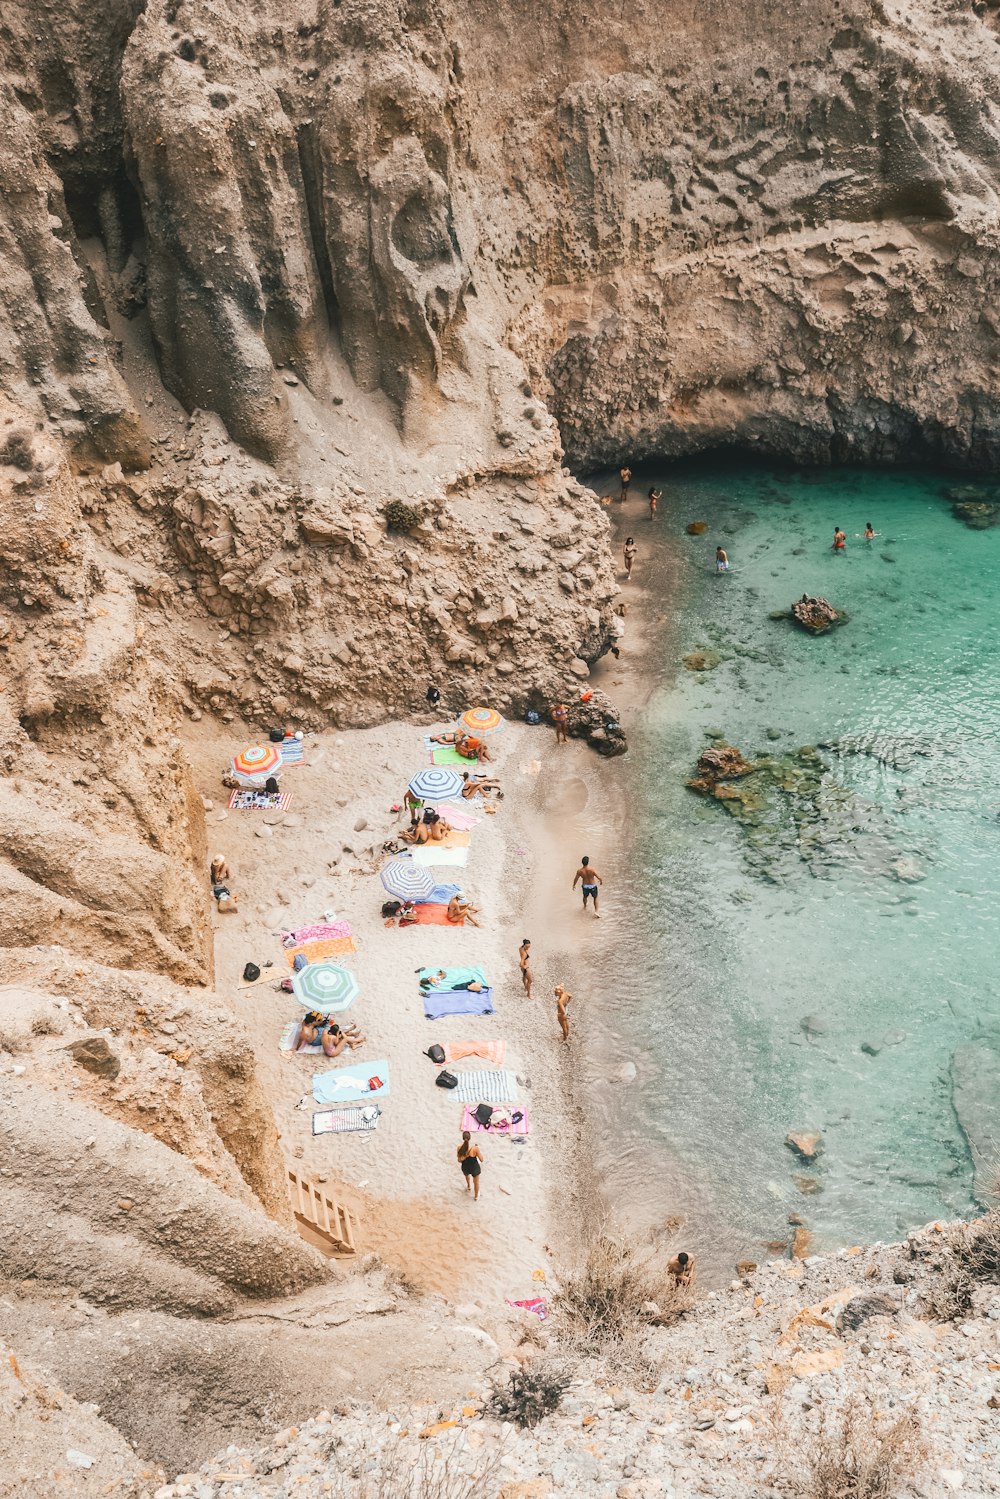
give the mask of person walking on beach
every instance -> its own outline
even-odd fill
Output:
[[[562,703],[555,703],[550,710],[550,716],[555,727],[557,743],[565,743],[568,739],[567,727],[568,723],[568,706]]]
[[[581,864],[576,873],[572,887],[575,891],[577,883],[582,882],[583,907],[586,911],[588,899],[592,899],[595,917],[599,917],[598,904],[598,886],[604,883],[602,878],[596,870],[591,867],[589,856],[582,856]]]
[[[627,501],[630,482],[632,477],[632,470],[627,466],[623,466],[619,471],[619,475],[621,483],[620,503],[624,503]]]
[[[478,1145],[471,1143],[471,1131],[462,1131],[462,1144],[458,1147],[457,1156],[465,1182],[466,1191],[472,1193],[474,1200],[478,1201],[480,1190],[480,1182],[483,1158]]]
[[[626,580],[630,580],[632,568],[636,554],[637,549],[633,538],[630,536],[626,538],[624,546],[624,561]]]
[[[553,990],[556,1001],[556,1017],[561,1030],[563,1042],[568,1042],[570,1037],[570,1028],[566,1010],[572,999],[572,995],[560,984]]]
[[[656,515],[658,502],[662,496],[662,491],[652,486],[648,492],[648,497],[650,520],[654,519]]]
[[[846,545],[846,534],[838,525],[835,529],[833,544],[832,548],[835,553],[844,553]]]
[[[533,973],[531,963],[530,948],[531,944],[529,939],[524,938],[519,949],[519,963],[523,987],[527,998],[532,999]]]

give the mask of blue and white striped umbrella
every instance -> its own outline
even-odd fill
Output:
[[[413,796],[425,801],[446,800],[460,794],[463,783],[461,775],[455,770],[439,766],[430,766],[420,771],[411,779],[408,789]]]
[[[311,963],[292,975],[292,987],[296,997],[305,1008],[328,1014],[348,1009],[360,992],[357,978],[349,969],[331,961]]]
[[[421,901],[427,898],[434,889],[435,882],[429,870],[407,858],[393,858],[380,873],[381,882],[389,895],[401,900]]]

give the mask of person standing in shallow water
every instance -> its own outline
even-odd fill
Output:
[[[604,883],[602,878],[596,870],[591,867],[589,856],[582,856],[581,864],[574,878],[573,889],[582,881],[583,907],[586,911],[588,899],[592,899],[595,917],[599,917],[598,904],[598,886]]]
[[[870,521],[866,525],[863,536],[866,541],[871,541],[875,539],[876,534]]]
[[[846,534],[839,526],[835,527],[834,538],[832,548],[835,553],[844,553],[846,545]]]
[[[729,569],[729,563],[728,554],[721,545],[716,548],[716,569],[717,573],[727,572]]]
[[[462,1142],[458,1148],[457,1156],[465,1181],[466,1191],[471,1193],[477,1202],[480,1194],[480,1182],[483,1158],[478,1145],[471,1143],[471,1131],[463,1131]]]
[[[631,469],[627,465],[620,468],[619,475],[621,484],[620,503],[625,503],[628,498],[628,493],[632,475]]]

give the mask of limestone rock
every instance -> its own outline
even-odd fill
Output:
[[[818,1132],[804,1131],[788,1132],[785,1142],[789,1149],[807,1163],[813,1161],[821,1153],[823,1146],[822,1137]]]
[[[72,1043],[66,1048],[78,1065],[98,1076],[113,1080],[118,1077],[121,1067],[119,1059],[103,1035],[93,1035]]]

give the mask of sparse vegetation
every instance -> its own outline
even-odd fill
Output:
[[[500,1452],[494,1452],[484,1459],[480,1453],[467,1466],[463,1453],[456,1443],[442,1451],[435,1443],[424,1447],[416,1461],[398,1443],[373,1454],[359,1465],[361,1471],[342,1478],[334,1499],[494,1499],[499,1481]]]
[[[405,533],[413,532],[420,523],[422,519],[421,511],[399,500],[392,500],[385,507],[384,514],[389,530]]]
[[[16,429],[7,435],[0,449],[0,462],[26,471],[30,471],[35,467],[30,434],[22,429]]]
[[[879,1417],[869,1406],[853,1398],[837,1416],[827,1416],[817,1434],[788,1445],[793,1494],[799,1499],[897,1499],[905,1482],[919,1471],[928,1456],[917,1419],[910,1411],[891,1419]]]
[[[487,1409],[488,1414],[499,1420],[512,1422],[520,1428],[532,1428],[557,1410],[570,1383],[570,1373],[564,1365],[550,1359],[536,1359],[521,1368],[512,1371],[506,1383],[496,1385]]]
[[[953,1321],[960,1317],[969,1315],[973,1309],[973,1293],[975,1286],[973,1278],[965,1270],[955,1270],[942,1276],[928,1287],[921,1287],[920,1296],[924,1315],[931,1320],[938,1322]]]
[[[554,1300],[560,1316],[559,1333],[582,1354],[602,1358],[615,1369],[648,1372],[648,1362],[644,1352],[647,1330],[653,1326],[665,1326],[677,1320],[693,1304],[693,1291],[677,1286],[663,1264],[656,1258],[637,1256],[630,1245],[611,1231],[604,1230],[593,1239],[582,1267],[565,1275]]]
[[[983,1217],[961,1228],[953,1247],[956,1258],[963,1269],[973,1280],[1000,1283],[1000,1208],[993,1208]]]

